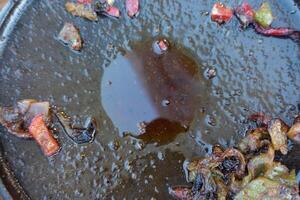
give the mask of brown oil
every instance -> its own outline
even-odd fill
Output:
[[[200,76],[198,63],[189,56],[173,46],[168,51],[161,55],[154,54],[152,47],[152,42],[148,42],[134,46],[133,51],[117,57],[105,71],[102,81],[101,95],[103,107],[115,126],[119,129],[120,133],[130,133],[148,142],[168,143],[174,139],[178,133],[185,132],[188,128],[194,117],[195,111],[198,106],[199,93],[201,89],[199,83],[201,75]]]

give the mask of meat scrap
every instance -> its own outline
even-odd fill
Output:
[[[65,23],[58,36],[58,39],[63,42],[63,43],[67,45],[72,49],[78,51],[79,51],[82,49],[83,45],[82,43],[83,43],[78,29],[71,23]]]
[[[139,0],[126,0],[126,5],[127,15],[132,18],[138,15],[139,11]]]
[[[46,124],[44,120],[42,115],[38,115],[33,118],[31,123],[28,129],[29,129],[29,131],[32,136],[39,145],[46,156],[51,156],[55,154],[59,151],[60,147],[57,141],[53,136],[53,135],[49,129],[48,129]]]
[[[74,16],[78,16],[84,18],[85,18],[92,21],[97,21],[97,15],[92,8],[90,4],[80,3],[67,2],[65,5],[65,7],[66,11],[70,13]],[[85,0],[84,2],[86,2]]]

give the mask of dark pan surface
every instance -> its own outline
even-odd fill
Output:
[[[293,116],[299,112],[297,106],[300,102],[300,45],[290,40],[267,38],[257,34],[251,29],[244,31],[238,29],[238,21],[235,19],[230,23],[220,27],[214,23],[204,13],[210,10],[214,2],[205,0],[155,0],[151,1],[141,0],[141,12],[137,19],[132,20],[125,16],[118,20],[104,18],[95,23],[71,16],[64,11],[64,1],[58,0],[33,1],[16,25],[10,37],[0,62],[0,106],[10,105],[20,99],[31,98],[50,101],[54,104],[63,107],[70,115],[95,116],[100,127],[94,143],[84,146],[74,145],[62,132],[58,133],[62,149],[58,155],[49,159],[43,156],[39,148],[34,142],[13,137],[2,127],[0,137],[5,156],[19,181],[29,195],[34,199],[130,199],[170,199],[166,188],[170,185],[184,183],[182,164],[185,159],[203,155],[208,151],[211,144],[220,143],[225,146],[234,144],[245,132],[247,125],[243,123],[248,115],[254,111],[263,111],[282,118],[290,124]],[[197,115],[188,132],[178,135],[174,141],[163,145],[147,144],[130,137],[122,138],[103,108],[101,101],[101,87],[103,75],[117,57],[134,49],[136,45],[160,36],[165,36],[179,49],[186,54],[194,57],[202,75],[207,67],[216,67],[218,76],[212,80],[201,79],[206,88],[199,92]],[[282,1],[270,0],[276,19],[275,26],[287,26],[300,29],[300,13],[296,5],[291,1]],[[56,40],[56,36],[66,20],[75,23],[80,29],[85,42],[83,51],[79,54],[71,51]],[[224,1],[233,7],[239,1]],[[124,11],[124,4],[117,0],[116,4]],[[259,6],[260,1],[249,1],[254,5]],[[289,160],[290,165],[299,169],[299,167]],[[300,156],[296,154],[292,159],[296,159]]]

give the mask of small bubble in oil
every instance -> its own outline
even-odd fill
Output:
[[[162,101],[162,106],[166,107],[170,105],[170,101],[166,99],[165,99],[163,100]]]

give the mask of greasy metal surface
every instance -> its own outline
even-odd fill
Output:
[[[32,98],[49,101],[64,108],[70,115],[95,115],[99,125],[99,132],[93,144],[82,146],[74,145],[62,132],[58,132],[59,140],[62,145],[62,151],[56,156],[49,159],[43,156],[38,146],[32,141],[19,139],[9,135],[2,126],[0,138],[4,148],[4,153],[21,184],[33,199],[109,199],[135,199],[169,199],[167,192],[168,185],[184,183],[182,164],[184,159],[204,155],[210,144],[219,143],[226,145],[232,144],[243,135],[246,125],[243,123],[249,113],[259,110],[278,116],[291,123],[291,117],[296,114],[300,98],[300,53],[299,45],[290,40],[267,38],[256,34],[250,29],[244,32],[239,30],[237,19],[221,27],[213,23],[204,13],[212,7],[214,1],[198,0],[167,0],[141,1],[141,12],[137,19],[132,20],[124,16],[119,20],[104,18],[95,23],[72,17],[64,11],[64,1],[56,0],[34,1],[17,24],[5,48],[0,63],[0,106],[10,105],[19,99]],[[216,67],[218,76],[212,80],[207,80],[207,87],[205,91],[200,91],[199,107],[196,111],[196,117],[188,132],[178,135],[174,141],[165,145],[147,144],[130,137],[121,137],[103,108],[101,101],[101,91],[102,76],[116,57],[122,53],[131,51],[135,44],[159,36],[165,36],[180,49],[194,57],[202,74],[207,67]],[[80,29],[85,42],[83,52],[78,54],[71,51],[56,40],[56,36],[65,21],[74,22]],[[271,0],[272,8],[277,18],[274,25],[289,26],[300,29],[300,14],[296,5],[288,1],[283,2]],[[124,13],[124,6],[121,1],[116,1]],[[250,1],[254,5],[259,6],[260,1]],[[229,5],[234,6],[238,2],[228,1]]]

